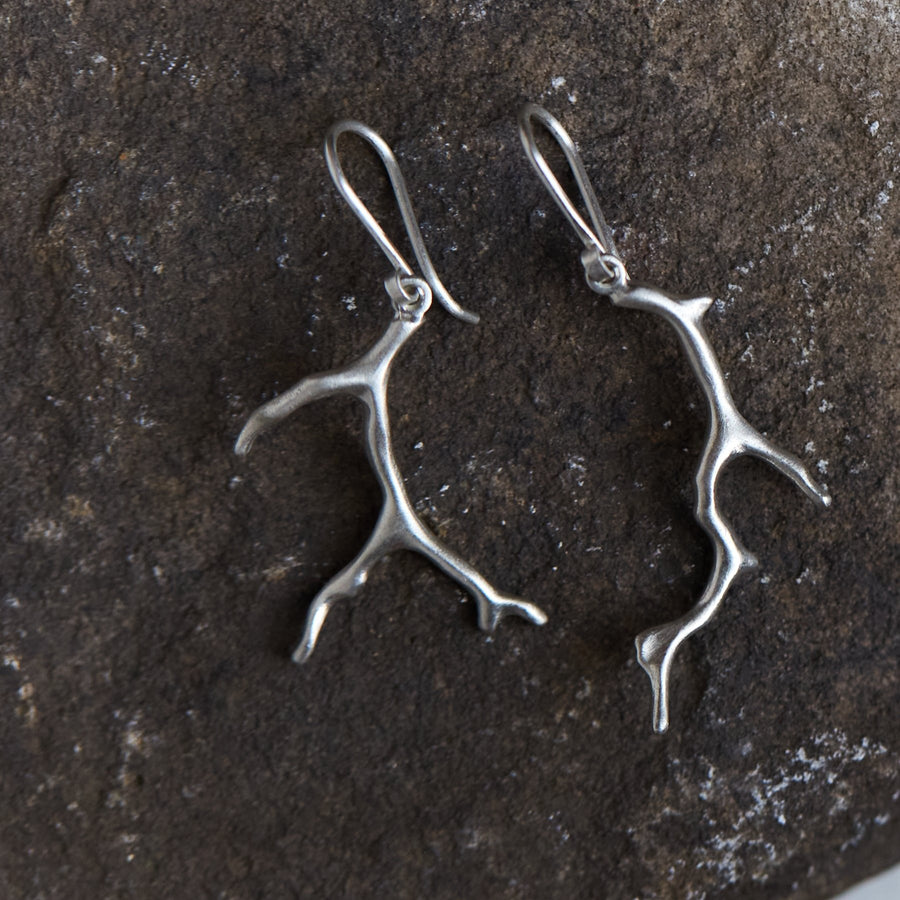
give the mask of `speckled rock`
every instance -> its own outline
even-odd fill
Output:
[[[2,725],[0,895],[11,900],[103,898],[823,898],[900,858],[900,677],[898,480],[900,215],[897,208],[900,26],[889,2],[762,4],[747,0],[683,3],[308,2],[149,4],[126,0],[23,2],[2,12],[0,304],[3,363]],[[377,338],[389,317],[385,261],[333,189],[320,150],[326,127],[344,115],[364,119],[396,148],[438,270],[459,302],[483,316],[475,327],[435,310],[399,359],[390,390],[397,454],[416,507],[438,534],[498,585],[543,605],[551,619],[542,629],[507,620],[491,639],[477,630],[473,606],[459,588],[418,556],[399,553],[379,565],[358,597],[334,608],[309,665],[290,664],[309,600],[358,550],[373,526],[381,498],[364,456],[359,405],[340,399],[307,406],[239,461],[230,448],[249,411],[302,376],[352,360]],[[576,137],[632,275],[675,292],[716,296],[707,325],[743,414],[781,445],[811,461],[836,498],[824,514],[761,462],[736,462],[723,483],[723,505],[761,568],[743,575],[716,618],[678,653],[670,733],[651,734],[649,682],[634,660],[633,636],[688,609],[703,589],[713,554],[692,516],[692,478],[706,423],[699,393],[670,328],[648,315],[614,308],[584,286],[574,237],[529,168],[516,137],[515,110],[527,99],[545,103]],[[396,235],[401,226],[375,161],[347,141],[347,171]]]

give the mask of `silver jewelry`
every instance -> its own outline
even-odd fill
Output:
[[[340,121],[329,130],[325,144],[326,163],[337,188],[391,262],[393,271],[384,282],[395,315],[381,339],[356,362],[332,371],[306,377],[284,393],[258,408],[250,417],[234,445],[236,453],[245,456],[257,436],[304,404],[335,394],[352,394],[364,403],[367,410],[366,440],[369,459],[382,489],[384,501],[375,529],[358,556],[320,590],[310,605],[303,638],[292,656],[295,662],[305,662],[314,649],[328,611],[338,598],[354,596],[366,581],[373,564],[397,548],[418,551],[468,591],[477,601],[479,626],[490,633],[505,614],[514,614],[539,625],[546,622],[546,615],[535,605],[496,590],[483,576],[442,543],[422,523],[410,503],[392,449],[386,390],[391,365],[402,345],[420,327],[434,297],[455,317],[475,324],[479,317],[460,308],[439,280],[423,242],[396,157],[381,137],[367,126],[357,121]],[[353,132],[370,143],[383,162],[392,185],[422,276],[415,274],[355,192],[341,168],[337,148],[338,137],[345,132]]]
[[[636,638],[637,659],[650,678],[653,691],[653,728],[660,733],[668,728],[669,675],[677,646],[712,617],[741,568],[756,566],[756,559],[744,548],[720,512],[716,496],[717,481],[725,463],[745,453],[765,460],[793,481],[809,497],[826,508],[832,501],[826,488],[815,483],[801,460],[778,449],[771,441],[747,423],[737,409],[703,325],[703,316],[713,302],[711,298],[678,299],[656,288],[633,284],[619,255],[575,145],[560,123],[544,109],[531,103],[520,112],[519,129],[526,156],[585,246],[581,258],[589,287],[618,306],[645,310],[662,316],[675,329],[709,405],[710,427],[695,479],[697,491],[696,518],[714,544],[715,560],[712,575],[700,600],[687,614],[673,621],[645,631]],[[538,121],[548,130],[563,151],[588,211],[593,229],[583,219],[559,183],[536,144],[532,120]]]

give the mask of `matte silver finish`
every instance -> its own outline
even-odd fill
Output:
[[[780,449],[743,419],[736,406],[703,325],[703,317],[713,301],[707,297],[680,299],[658,289],[632,283],[616,249],[573,143],[554,116],[536,105],[527,105],[520,114],[520,133],[526,153],[538,174],[586,246],[582,258],[588,284],[595,292],[608,296],[614,305],[651,312],[661,316],[674,328],[706,398],[709,411],[710,426],[695,479],[697,494],[695,516],[712,541],[716,552],[713,571],[703,595],[688,613],[673,621],[645,631],[636,638],[637,659],[651,680],[653,692],[653,728],[658,732],[666,732],[669,722],[669,682],[673,658],[681,642],[711,619],[741,568],[756,566],[756,559],[743,547],[720,511],[716,495],[717,482],[725,463],[743,454],[762,458],[793,481],[809,497],[826,508],[832,501],[826,488],[817,484],[802,461]],[[550,170],[535,143],[532,119],[540,120],[561,145],[597,230],[592,233]]]
[[[358,361],[332,371],[307,377],[285,392],[257,409],[250,417],[236,441],[235,452],[245,456],[257,436],[304,404],[332,395],[347,394],[360,398],[367,410],[366,442],[369,458],[385,499],[376,527],[361,552],[320,590],[310,605],[303,638],[292,656],[296,662],[305,662],[312,653],[329,610],[339,598],[356,595],[376,562],[396,549],[417,550],[468,591],[477,601],[479,626],[490,633],[505,614],[514,614],[540,625],[546,623],[546,615],[535,605],[497,590],[482,575],[437,539],[418,518],[408,497],[392,451],[386,389],[391,365],[401,347],[420,327],[435,295],[452,314],[471,322],[478,318],[460,308],[439,281],[424,246],[397,161],[387,144],[372,130],[358,122],[341,121],[330,129],[326,142],[326,158],[336,185],[396,268],[385,282],[395,316],[380,340]],[[336,147],[337,136],[346,131],[356,132],[375,147],[389,174],[414,251],[426,278],[417,278],[348,183],[340,167]]]

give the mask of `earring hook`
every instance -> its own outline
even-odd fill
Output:
[[[519,133],[526,154],[536,172],[586,248],[582,256],[589,282],[594,289],[606,292],[612,286],[619,287],[627,282],[627,274],[614,242],[612,231],[606,223],[594,190],[574,142],[559,121],[543,107],[529,102],[521,110],[519,116]],[[565,156],[593,226],[589,226],[559,182],[537,145],[532,120],[539,121],[555,140]],[[605,277],[595,277],[598,263]]]
[[[338,137],[345,132],[354,133],[368,142],[379,156],[387,172],[415,257],[434,296],[449,313],[469,323],[478,323],[479,316],[464,309],[455,301],[438,277],[424,243],[397,159],[390,147],[375,131],[361,122],[353,120],[341,120],[334,124],[327,133],[325,143],[325,155],[328,168],[337,189],[388,258],[399,276],[414,277],[413,270],[396,248],[349,182],[342,168],[337,148]]]

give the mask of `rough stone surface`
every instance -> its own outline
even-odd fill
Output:
[[[900,22],[893,2],[493,2],[136,2],[132,0],[21,0],[1,7],[0,259],[3,371],[2,724],[0,894],[26,898],[822,898],[900,858],[900,776],[897,468],[900,217],[898,213]],[[360,408],[346,399],[306,407],[239,461],[230,446],[250,410],[299,378],[359,356],[387,323],[386,263],[330,185],[320,147],[329,123],[348,114],[368,122],[396,147],[438,269],[462,304],[483,314],[476,328],[435,309],[396,367],[391,394],[397,450],[411,496],[436,531],[498,585],[542,604],[551,617],[543,630],[512,620],[486,639],[463,592],[420,558],[401,553],[380,564],[361,594],[333,611],[311,663],[299,669],[288,660],[314,592],[361,547],[381,502],[362,449]],[[762,568],[743,576],[710,626],[688,641],[677,658],[672,732],[651,735],[649,683],[633,659],[633,635],[688,608],[704,586],[712,551],[692,517],[692,475],[705,427],[699,393],[666,323],[610,305],[584,287],[574,237],[526,164],[515,130],[514,113],[526,98],[545,103],[576,137],[633,276],[673,291],[717,296],[708,326],[739,405],[752,423],[818,467],[836,502],[824,515],[763,463],[737,462],[724,483],[725,509]],[[348,170],[396,234],[399,222],[375,162],[347,140]]]

